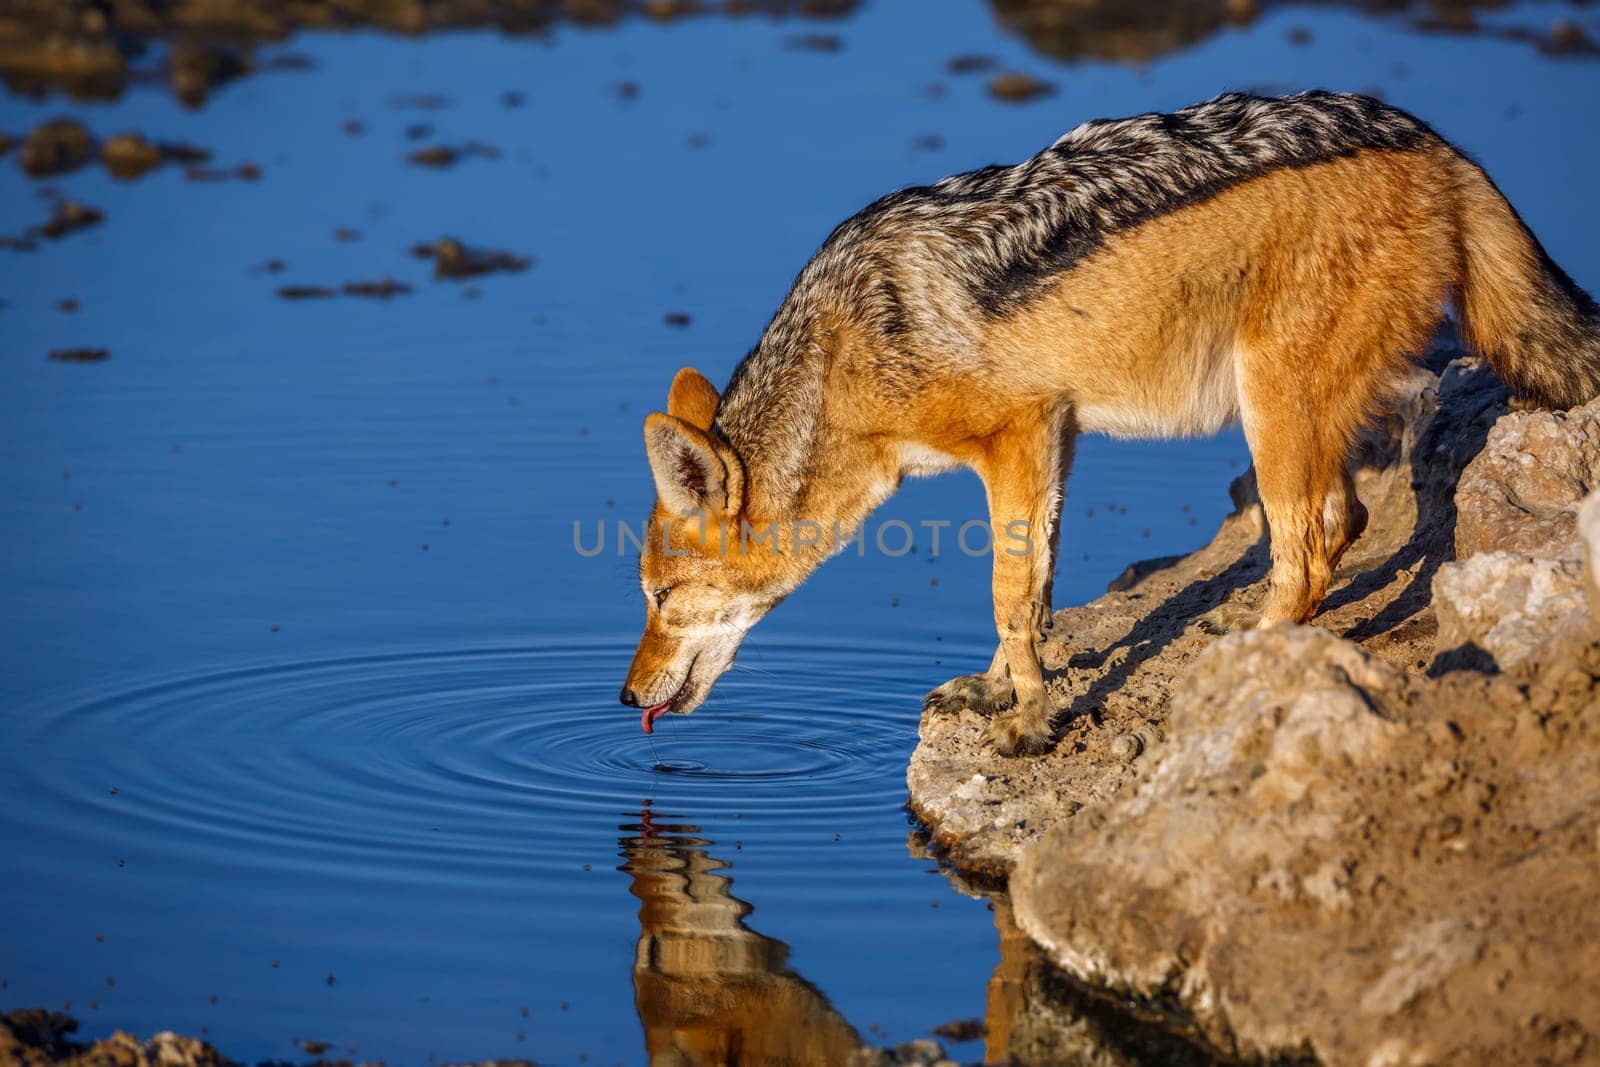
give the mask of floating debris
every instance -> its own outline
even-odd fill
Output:
[[[346,295],[387,300],[397,295],[411,294],[412,288],[409,284],[388,278],[374,281],[360,281],[346,282],[341,289]]]
[[[337,295],[337,291],[331,288],[320,286],[290,285],[278,287],[277,292],[278,297],[288,300],[319,299],[331,298]]]
[[[51,217],[37,228],[38,234],[51,240],[56,240],[70,233],[98,225],[104,221],[104,213],[96,208],[84,205],[74,200],[66,199],[58,202]]]
[[[262,175],[262,171],[258,164],[246,162],[230,168],[207,168],[199,166],[190,166],[185,172],[186,179],[192,182],[218,182],[236,179],[252,182],[259,180]]]
[[[28,252],[37,250],[39,238],[57,240],[75,231],[95,226],[104,221],[105,215],[101,210],[70,200],[56,201],[52,215],[44,222],[29,228],[19,235],[0,236],[0,248]]]
[[[977,1040],[987,1035],[986,1026],[981,1019],[966,1019],[947,1022],[934,1027],[932,1033],[951,1042],[963,1043]]]
[[[666,325],[678,328],[688,327],[692,322],[692,318],[688,313],[679,311],[667,312],[663,317],[663,320]]]
[[[434,93],[420,93],[418,94],[398,94],[391,96],[388,100],[388,105],[393,108],[430,111],[443,109],[451,106],[452,102],[450,98],[442,94]]]
[[[23,170],[32,177],[40,177],[73,172],[87,164],[93,156],[94,142],[87,128],[76,119],[62,117],[42,123],[29,133],[23,141],[19,155],[19,162]]]
[[[208,162],[212,154],[207,150],[186,144],[171,142],[153,143],[136,131],[114,135],[102,144],[100,152],[101,160],[108,172],[118,179],[127,180],[136,179],[168,162],[191,165]]]
[[[996,75],[989,81],[988,90],[991,96],[1002,101],[1018,103],[1027,102],[1054,94],[1056,90],[1055,84],[1022,72],[1008,72]]]
[[[1561,19],[1554,23],[1547,37],[1537,41],[1538,50],[1544,54],[1552,56],[1591,56],[1600,55],[1600,47],[1580,24],[1566,19]]]
[[[802,33],[789,35],[785,40],[785,46],[790,49],[823,53],[838,53],[843,49],[844,41],[840,35],[828,33]]]
[[[415,150],[405,156],[406,161],[415,165],[437,168],[444,168],[452,166],[464,159],[473,156],[491,159],[500,159],[502,154],[495,146],[480,142],[469,142],[462,145],[435,145]]]
[[[434,260],[434,278],[464,278],[499,272],[522,272],[532,265],[532,258],[497,250],[476,250],[451,237],[444,237],[431,244],[423,243],[412,246],[411,252],[415,257]]]
[[[105,142],[101,150],[101,158],[108,171],[118,178],[127,180],[139,178],[146,173],[161,166],[163,157],[160,149],[136,132],[114,136]]]
[[[945,64],[946,71],[952,75],[965,75],[990,72],[998,68],[999,62],[995,57],[987,54],[966,53],[951,57]]]

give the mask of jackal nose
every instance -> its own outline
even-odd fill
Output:
[[[639,699],[636,693],[632,688],[626,686],[621,689],[619,697],[621,703],[628,706],[635,707],[639,707]]]

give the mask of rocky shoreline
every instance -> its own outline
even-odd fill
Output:
[[[956,866],[1008,879],[1018,924],[1068,978],[1127,999],[1229,1060],[1308,1059],[1328,1063],[1582,1062],[1600,1054],[1600,751],[1600,442],[1600,400],[1567,413],[1512,410],[1502,385],[1442,336],[1396,411],[1363,442],[1357,486],[1373,522],[1343,562],[1325,609],[1311,625],[1214,637],[1206,616],[1224,602],[1263,596],[1267,561],[1259,506],[1248,473],[1231,487],[1237,507],[1210,543],[1188,556],[1133,566],[1099,601],[1058,612],[1043,658],[1060,716],[1055,751],[1034,760],[998,760],[982,748],[982,720],[971,712],[925,717],[908,775],[912,807]]]

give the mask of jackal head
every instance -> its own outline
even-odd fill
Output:
[[[666,713],[687,714],[704,702],[716,680],[730,667],[746,632],[789,592],[782,559],[768,546],[746,546],[741,536],[746,484],[744,465],[731,446],[712,427],[720,397],[709,381],[695,370],[684,367],[671,384],[666,413],[651,413],[644,422],[645,445],[657,492],[638,564],[647,615],[645,628],[619,697],[623,704],[642,709],[641,724],[646,733]]]

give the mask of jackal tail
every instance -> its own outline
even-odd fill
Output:
[[[1552,408],[1567,408],[1585,403],[1600,394],[1600,308],[1551,258],[1488,176],[1472,161],[1458,156],[1461,257],[1458,299],[1468,343],[1518,395]]]

